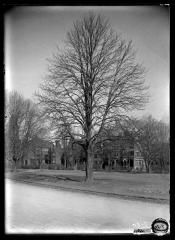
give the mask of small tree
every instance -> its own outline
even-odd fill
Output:
[[[127,115],[127,112],[134,109],[143,109],[147,99],[145,90],[144,79],[145,70],[143,66],[137,63],[135,58],[136,54],[132,47],[132,43],[121,39],[118,35],[113,32],[107,20],[98,15],[89,14],[79,21],[75,22],[72,30],[67,33],[67,48],[64,53],[58,50],[49,61],[48,73],[41,87],[41,92],[37,94],[39,102],[45,106],[45,111],[53,121],[61,125],[69,126],[66,130],[66,134],[73,139],[77,138],[81,139],[80,143],[84,149],[86,157],[86,181],[91,181],[93,178],[93,161],[94,143],[98,136],[105,126],[113,123],[116,119]]]
[[[169,126],[163,122],[162,121],[158,121],[157,123],[156,130],[156,138],[155,155],[155,160],[157,164],[160,168],[162,172],[165,171],[169,170],[168,167],[170,158],[169,155]]]
[[[150,115],[139,120],[133,118],[126,121],[121,124],[122,127],[125,131],[128,136],[132,137],[139,148],[141,152],[145,162],[146,170],[149,174],[151,166],[152,164],[159,163],[162,169],[163,167],[164,169],[165,158],[167,161],[169,157],[168,155],[167,146],[169,135],[168,125],[167,127],[166,124],[165,124],[156,120]]]
[[[15,170],[17,161],[20,157],[21,144],[20,140],[19,133],[20,126],[24,118],[24,101],[23,97],[16,92],[12,92],[6,101],[6,111],[7,121],[6,128],[7,136],[6,141],[8,141],[8,148],[10,160],[15,164]]]
[[[44,124],[43,126],[44,120],[42,114],[38,109],[36,105],[31,100],[27,100],[23,98],[24,97],[17,92],[15,91],[9,94],[6,110],[8,121],[6,125],[6,129],[7,135],[6,141],[8,141],[8,149],[10,157],[15,164],[15,167],[18,160],[22,163],[23,161],[24,156],[26,155],[36,136],[42,135],[44,131]]]

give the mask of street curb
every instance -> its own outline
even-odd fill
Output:
[[[37,186],[50,188],[58,190],[60,189],[66,191],[77,192],[86,194],[90,194],[100,196],[118,198],[128,200],[150,202],[154,203],[169,204],[169,200],[165,199],[158,198],[160,199],[155,198],[140,196],[127,195],[112,193],[100,192],[91,190],[74,188],[68,187],[49,185],[50,184],[41,183],[33,181],[21,180],[13,178],[7,177],[5,178],[12,180],[13,180],[17,182],[21,182],[32,185]]]

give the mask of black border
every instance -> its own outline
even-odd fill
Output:
[[[172,50],[173,44],[175,43],[175,39],[173,39],[172,32],[173,26],[172,28],[173,18],[173,5],[168,1],[146,1],[141,2],[137,1],[132,1],[132,3],[128,3],[128,1],[123,1],[110,3],[108,0],[108,5],[104,4],[102,1],[98,3],[94,1],[77,1],[73,4],[72,1],[67,2],[63,1],[45,1],[40,1],[42,0],[35,1],[9,0],[8,2],[3,0],[1,3],[1,16],[2,20],[1,22],[2,36],[4,36],[4,14],[6,13],[15,7],[20,6],[146,6],[150,5],[154,6],[158,6],[161,4],[165,9],[170,10],[171,36],[170,45],[171,46],[170,57],[171,61],[173,57]],[[3,194],[1,194],[1,201],[2,201],[0,205],[2,209],[0,216],[1,216],[1,224],[0,226],[2,231],[0,231],[4,237],[17,239],[23,237],[27,238],[32,237],[36,238],[41,237],[41,238],[54,237],[59,237],[67,239],[73,238],[75,239],[83,237],[94,237],[95,239],[117,237],[136,238],[140,239],[140,237],[143,239],[148,238],[146,237],[153,239],[157,237],[155,234],[142,235],[124,234],[5,234],[5,223],[4,221],[5,217],[5,195],[4,180],[5,176],[4,171],[4,162],[2,158],[2,154],[1,155],[0,165],[1,188],[4,194],[4,197],[2,198]],[[0,134],[1,132],[3,136],[3,144],[1,144],[1,152],[4,157],[4,116],[4,101],[4,81],[0,81],[2,85],[0,89],[1,93],[1,109],[0,107],[1,112],[0,116],[1,116],[0,120],[2,121]],[[2,57],[2,79],[4,79],[4,44],[3,37],[1,37],[2,41],[1,55]],[[173,155],[172,151],[170,151],[170,155],[172,160],[170,170],[170,178],[172,177],[174,168],[173,166],[174,162]],[[161,239],[170,239],[170,234],[167,234],[163,236],[162,235]],[[171,202],[173,202],[174,193],[171,184]],[[171,92],[174,84],[173,82],[172,85],[170,80]],[[170,145],[172,148],[172,139],[170,136]],[[171,223],[175,223],[174,222],[171,214]],[[172,60],[169,66],[173,66]],[[173,74],[171,71],[170,75],[172,80],[173,79],[171,75]],[[172,236],[173,230],[171,227],[171,234]],[[170,92],[170,100],[172,96],[173,96]],[[172,119],[172,115],[170,111],[171,120]],[[173,128],[170,128],[171,133]],[[3,217],[2,211],[4,215]]]

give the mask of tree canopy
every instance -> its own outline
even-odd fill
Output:
[[[140,64],[136,62],[136,53],[133,49],[131,41],[127,42],[112,30],[108,21],[100,15],[97,16],[91,13],[82,19],[75,22],[71,31],[67,32],[66,46],[63,52],[58,49],[49,60],[48,72],[43,83],[40,88],[41,91],[37,94],[39,102],[45,106],[45,112],[57,126],[66,126],[64,133],[72,138],[79,137],[83,141],[83,146],[87,154],[87,160],[93,150],[93,144],[105,126],[114,124],[117,119],[127,116],[129,111],[136,109],[143,109],[148,99],[145,84],[145,68]],[[86,164],[94,161],[90,160]]]
[[[25,98],[16,91],[12,91],[14,92],[10,92],[6,102],[6,114],[7,118],[6,123],[6,138],[7,154],[9,159],[18,159],[22,160],[24,156],[27,152],[29,148],[34,141],[36,136],[42,136],[46,134],[46,129],[44,126],[44,119],[42,116],[42,112],[38,109],[37,105],[30,100]]]

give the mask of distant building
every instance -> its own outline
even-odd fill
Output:
[[[146,171],[146,168],[144,159],[137,145],[135,143],[134,148],[134,169],[138,169],[144,171]]]
[[[40,167],[40,165],[47,165],[53,163],[55,163],[55,152],[53,143],[49,141],[38,138],[36,138],[33,145],[30,146],[28,151],[24,158],[23,162],[23,166],[26,167],[26,166],[31,167]]]
[[[125,170],[123,169],[130,170],[136,169],[140,170],[145,171],[145,163],[140,151],[138,147],[134,142],[132,139],[122,136],[114,136],[108,141],[103,143],[101,147],[101,149],[98,145],[94,154],[94,168],[97,169],[102,169],[109,168],[117,170]]]
[[[69,142],[67,150],[67,157],[65,158],[65,152],[61,145],[59,141],[55,141],[55,146],[51,141],[44,140],[37,138],[33,145],[30,148],[24,159],[23,167],[32,168],[47,167],[51,165],[55,165],[55,169],[69,168],[74,169],[85,169],[85,154],[83,148],[79,144],[75,143]],[[145,163],[138,146],[129,138],[122,136],[113,136],[110,140],[103,143],[97,144],[94,153],[94,169],[97,170],[104,169],[108,168],[116,170],[128,170],[130,171],[134,169],[145,171]],[[66,159],[66,166],[65,163],[65,159]]]

